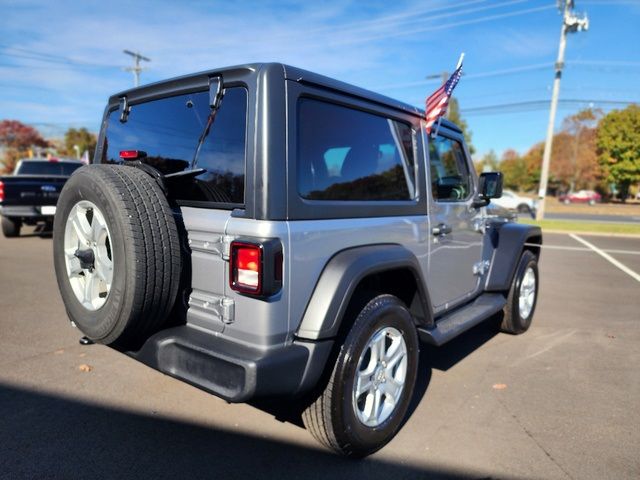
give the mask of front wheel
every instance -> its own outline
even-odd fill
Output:
[[[411,316],[404,304],[396,297],[389,295],[380,295],[371,300],[361,311],[341,347],[328,384],[315,400],[303,413],[303,420],[307,428],[318,441],[339,454],[354,457],[363,457],[380,449],[396,435],[406,415],[412,396],[417,374],[419,346],[416,329]]]
[[[508,296],[506,304],[503,311],[504,314],[501,326],[501,331],[512,334],[520,334],[525,332],[530,327],[532,318],[535,310],[537,300],[538,288],[538,268],[536,256],[530,250],[525,250],[521,256]]]

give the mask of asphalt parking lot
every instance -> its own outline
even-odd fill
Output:
[[[318,478],[452,478],[640,479],[640,276],[640,239],[547,234],[542,258],[540,299],[532,328],[520,337],[497,334],[492,322],[481,325],[439,349],[422,347],[421,382],[417,389],[414,412],[400,433],[387,447],[364,461],[349,461],[323,451],[303,428],[274,417],[275,408],[233,405],[151,370],[101,345],[79,346],[79,332],[70,326],[58,293],[51,260],[51,240],[34,236],[0,240],[0,479],[77,478]],[[583,241],[610,257],[604,258]]]

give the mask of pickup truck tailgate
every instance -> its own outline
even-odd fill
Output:
[[[12,176],[0,177],[0,180],[3,184],[4,197],[0,205],[11,206],[45,206],[56,205],[61,190],[68,178],[65,176],[56,177],[33,175],[35,176],[26,175],[24,176]]]

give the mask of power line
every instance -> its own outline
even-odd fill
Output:
[[[56,55],[52,55],[16,47],[9,47],[2,45],[5,49],[0,55],[3,56],[33,60],[46,63],[52,63],[64,65],[69,65],[81,67],[94,67],[113,68],[118,66],[84,61]],[[15,53],[7,52],[6,49],[15,50],[24,53]]]
[[[534,110],[544,109],[548,108],[548,100],[531,100],[527,101],[516,102],[461,108],[461,112],[466,115],[491,114],[500,113],[501,110],[513,111],[515,113]],[[624,106],[635,103],[640,103],[640,100],[616,100],[594,99],[559,99],[557,103],[567,106],[591,105],[596,106]]]
[[[354,38],[349,41],[328,42],[328,46],[337,46],[355,43],[365,43],[369,41],[376,40],[386,39],[394,37],[412,35],[418,33],[422,33],[446,29],[461,26],[480,23],[488,21],[533,13],[554,8],[553,4],[537,7],[517,11],[498,14],[455,22],[444,24],[434,25],[427,27],[410,30],[397,31],[379,35],[366,37]]]

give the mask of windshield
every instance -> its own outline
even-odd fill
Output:
[[[69,176],[82,165],[81,163],[71,162],[49,161],[23,161],[15,173],[16,175],[32,175],[55,176]]]

